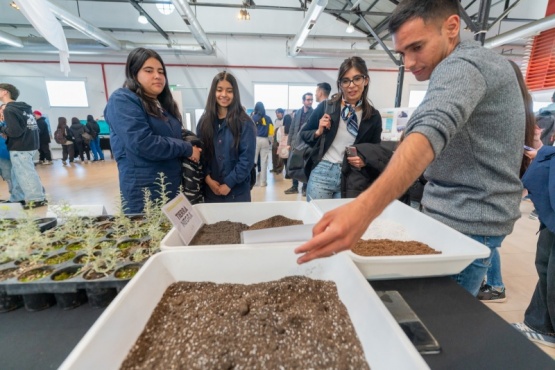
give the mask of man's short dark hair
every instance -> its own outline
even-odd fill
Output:
[[[329,83],[325,82],[321,83],[318,83],[317,86],[319,88],[323,91],[325,92],[326,96],[330,96],[329,95],[331,92],[331,85]]]
[[[15,100],[19,97],[20,93],[18,89],[14,86],[10,84],[4,83],[0,83],[0,89],[2,89],[7,91],[10,93],[11,99]]]
[[[389,32],[392,34],[396,33],[403,24],[410,20],[417,18],[421,18],[426,23],[431,20],[445,19],[454,14],[459,15],[459,0],[402,0],[393,12],[389,22]]]
[[[307,96],[313,96],[313,93],[308,92],[304,94],[303,94],[302,98],[304,103],[304,100],[305,102]]]
[[[280,108],[276,109],[275,113],[277,114],[279,113],[284,114],[284,109]]]

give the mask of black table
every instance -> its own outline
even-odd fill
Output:
[[[448,277],[404,280],[378,281],[370,283],[377,290],[398,290],[404,298],[436,338],[442,347],[442,354],[422,356],[432,369],[555,369],[555,362],[521,334],[449,278]],[[27,312],[23,308],[8,313],[0,314],[0,369],[56,369],[103,311],[86,304],[73,310],[63,311],[55,307],[39,312]]]
[[[504,320],[448,277],[401,280],[375,281],[370,284],[376,290],[397,290],[434,336],[442,347],[442,353],[433,355],[423,355],[424,359],[432,369],[536,369],[555,369],[555,361]]]

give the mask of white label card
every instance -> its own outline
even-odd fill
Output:
[[[181,193],[165,205],[162,209],[172,224],[177,230],[185,246],[189,244],[198,231],[204,224],[202,219],[185,196]]]

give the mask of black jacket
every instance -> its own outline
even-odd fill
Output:
[[[313,147],[311,155],[307,165],[313,167],[307,170],[309,171],[316,166],[332,144],[337,133],[340,121],[341,100],[333,102],[328,100],[326,104],[319,104],[310,117],[310,119],[300,132],[300,136],[309,146]],[[374,109],[371,115],[368,119],[364,119],[360,122],[357,137],[355,138],[354,145],[365,143],[368,144],[378,144],[381,142],[382,122],[381,116],[378,110]],[[326,107],[332,110],[331,119],[331,128],[319,137],[315,139],[314,134],[318,128],[320,118],[324,115]],[[347,172],[349,166],[344,156],[342,171]],[[321,143],[324,142],[323,149],[321,151]]]
[[[342,198],[355,198],[370,186],[376,180],[386,167],[394,151],[386,148],[380,144],[370,143],[361,143],[353,145],[357,148],[357,153],[366,165],[359,170],[350,166],[345,155],[343,162],[342,169],[341,188]]]
[[[4,119],[6,123],[6,127],[2,127],[1,132],[7,136],[6,144],[9,151],[31,151],[39,149],[39,131],[36,120],[33,115],[31,106],[23,102],[8,102],[4,111]]]
[[[86,126],[85,124],[86,130],[92,137],[94,139],[98,136],[100,132],[100,128],[97,122],[93,120],[94,121],[87,121]]]
[[[46,120],[43,116],[37,120],[37,124],[39,131],[39,138],[40,144],[47,144],[51,142],[50,133],[48,127],[48,123],[47,125]]]
[[[82,135],[85,131],[85,126],[83,125],[79,122],[80,123],[72,123],[68,130],[70,130],[73,137],[74,142],[78,143],[84,141]]]

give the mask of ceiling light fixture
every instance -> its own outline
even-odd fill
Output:
[[[142,14],[140,14],[138,18],[138,22],[142,24],[148,24],[148,19]]]
[[[238,15],[238,19],[241,20],[250,20],[250,15],[246,8],[242,8],[239,13]]]
[[[346,33],[350,33],[349,34],[354,32],[354,30],[355,30],[353,25],[352,25],[350,21],[346,29]]]
[[[168,15],[172,13],[175,9],[174,5],[172,4],[156,4],[156,6],[159,12],[165,15]]]
[[[10,4],[11,7],[17,10],[20,10],[19,6],[14,2],[16,1],[12,1]]]

